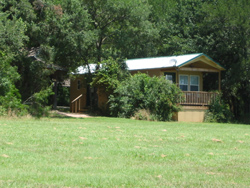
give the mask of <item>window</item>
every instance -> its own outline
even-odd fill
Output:
[[[190,91],[199,91],[199,76],[191,75],[190,78]]]
[[[172,72],[165,72],[165,77],[167,81],[168,79],[171,83],[175,83],[176,81],[176,73]]]
[[[180,75],[180,82],[179,86],[180,84],[180,89],[183,91],[188,91],[188,76],[186,75]]]
[[[173,76],[171,75],[166,75],[166,80],[169,80],[172,84],[173,82]]]
[[[79,80],[77,80],[77,89],[79,90],[81,87],[81,81]]]
[[[199,81],[200,77],[197,75],[180,75],[179,85],[181,90],[184,91],[199,91]]]

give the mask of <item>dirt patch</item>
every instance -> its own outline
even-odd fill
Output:
[[[79,113],[74,113],[64,112],[56,111],[54,112],[60,115],[69,117],[82,118],[87,118],[94,117],[87,114]]]

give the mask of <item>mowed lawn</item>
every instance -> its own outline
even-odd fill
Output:
[[[0,187],[250,187],[250,125],[226,124],[186,123],[168,122],[152,122],[113,118],[87,118],[83,119],[65,118],[44,118],[39,120],[31,119],[0,119]]]

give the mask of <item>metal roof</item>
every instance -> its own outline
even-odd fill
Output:
[[[126,63],[128,67],[128,70],[132,71],[135,70],[157,69],[165,68],[178,67],[184,66],[184,65],[197,58],[203,56],[209,59],[215,63],[217,68],[220,68],[221,70],[225,70],[224,69],[220,64],[216,62],[206,55],[202,53],[198,53],[194,54],[191,54],[174,56],[160,57],[146,58],[132,59],[126,60]],[[87,66],[80,66],[82,67],[78,67],[76,74],[85,74],[89,72]],[[91,73],[95,72],[96,68],[96,64],[90,64],[90,71]]]
[[[86,65],[78,67],[75,73],[73,74],[86,74],[90,72],[91,73],[94,73],[96,69],[96,64],[89,64],[89,67]],[[89,70],[90,68],[90,71]]]
[[[167,68],[176,66],[177,67],[186,63],[202,55],[202,53],[196,53],[198,54],[193,54],[174,56],[161,57],[149,58],[144,58],[127,60],[126,63],[128,67],[129,70],[139,70],[150,69]]]

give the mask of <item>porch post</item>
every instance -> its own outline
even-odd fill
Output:
[[[176,84],[178,88],[179,86],[179,70],[177,68],[176,73]]]
[[[220,92],[221,90],[221,71],[219,71],[219,76],[218,74],[219,80],[219,88],[218,88]]]

